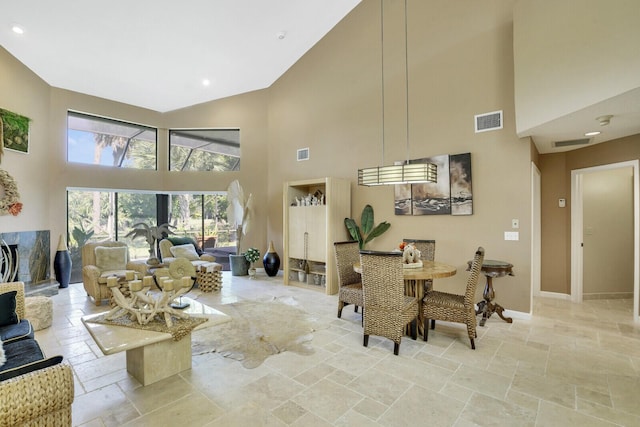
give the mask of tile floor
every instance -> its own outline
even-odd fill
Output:
[[[266,296],[293,296],[305,309],[315,314],[326,327],[313,334],[314,355],[303,356],[288,352],[273,356],[256,369],[246,369],[238,362],[213,353],[193,357],[192,369],[144,388],[126,372],[124,353],[104,357],[80,321],[80,316],[105,310],[107,306],[97,307],[88,300],[81,284],[74,284],[54,297],[54,325],[35,334],[47,355],[62,354],[75,372],[74,425],[90,427],[105,426],[396,426],[422,425],[451,426],[640,426],[640,327],[632,323],[632,300],[593,300],[578,304],[552,299],[535,299],[533,320],[515,320],[512,325],[493,317],[478,331],[477,350],[471,351],[464,326],[439,322],[428,343],[403,338],[399,357],[392,354],[392,342],[371,336],[368,349],[362,346],[361,316],[347,306],[341,319],[336,319],[337,299],[317,292],[283,285],[281,279],[261,275],[262,281],[225,274],[223,291],[209,294],[193,291],[192,295],[210,306]]]

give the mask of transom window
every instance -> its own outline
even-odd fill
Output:
[[[67,136],[67,158],[69,162],[138,169],[157,169],[157,129],[141,125],[70,111],[68,115]]]
[[[170,170],[177,171],[240,171],[240,150],[239,129],[207,129],[197,130],[186,129],[182,130],[169,130],[170,158]]]

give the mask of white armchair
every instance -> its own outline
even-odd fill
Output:
[[[120,276],[125,276],[127,272],[139,273],[140,276],[145,276],[147,267],[143,264],[131,262],[129,258],[128,247],[125,243],[114,241],[103,241],[101,242],[93,242],[85,244],[82,248],[82,270],[84,287],[88,295],[93,298],[97,306],[101,305],[102,299],[109,299],[111,296],[111,292],[107,285],[107,277],[115,275]]]
[[[166,238],[159,242],[160,253],[162,261],[162,263],[168,266],[178,258],[186,258],[196,267],[200,265],[216,261],[215,256],[206,253],[198,254],[195,242],[174,245],[170,238]],[[177,243],[182,243],[182,241],[173,240]],[[186,242],[189,240],[183,240]]]

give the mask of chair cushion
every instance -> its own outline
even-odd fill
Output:
[[[124,246],[120,247],[108,247],[98,246],[95,248],[96,266],[101,270],[125,270],[127,261],[127,247]]]
[[[6,361],[0,370],[0,381],[2,381],[40,369],[58,364],[62,361],[62,356],[57,356],[46,359],[38,344],[35,340],[30,339],[11,342],[3,345],[5,352]]]
[[[0,326],[13,325],[19,323],[19,319],[16,313],[16,297],[17,291],[11,291],[4,293],[0,294]]]
[[[185,258],[190,261],[199,260],[199,256],[197,253],[193,244],[184,244],[182,245],[175,245],[170,248],[172,255],[177,258]]]
[[[171,236],[166,238],[175,246],[177,246],[187,244],[191,244],[194,246],[195,250],[198,255],[201,255],[203,252],[197,243],[193,238],[184,236]]]
[[[17,324],[2,326],[0,328],[0,340],[6,343],[11,341],[20,340],[28,338],[33,339],[34,337],[34,332],[31,323],[27,319],[23,319]]]

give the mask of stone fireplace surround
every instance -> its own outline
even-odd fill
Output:
[[[50,230],[39,230],[37,231],[28,231],[0,233],[0,239],[7,245],[17,245],[18,263],[18,268],[16,281],[21,281],[25,283],[25,294],[29,296],[40,295],[50,296],[58,293],[58,283],[51,277],[50,240]]]

